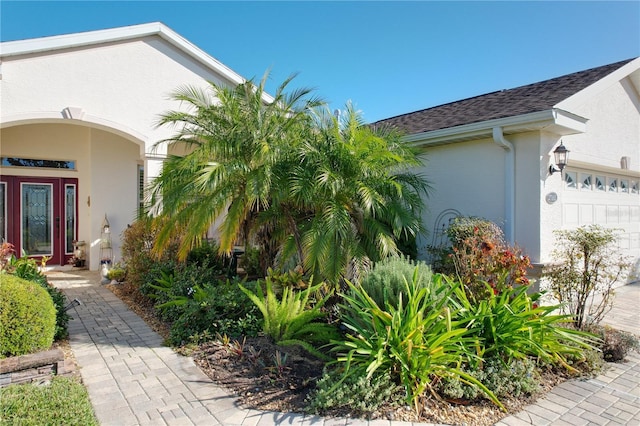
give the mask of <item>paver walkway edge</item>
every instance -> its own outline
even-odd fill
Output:
[[[394,426],[423,424],[397,421],[328,418],[292,413],[262,412],[241,407],[233,396],[212,382],[195,364],[191,358],[178,355],[169,348],[162,346],[162,338],[110,291],[98,283],[100,278],[96,272],[83,271],[55,272],[49,276],[51,283],[63,290],[69,300],[78,298],[83,304],[70,311],[73,320],[69,323],[70,344],[79,365],[82,378],[87,388],[100,425],[195,425],[252,426],[275,425],[332,426]],[[633,353],[624,364],[612,364],[607,373],[590,380],[573,380],[563,383],[543,398],[516,414],[505,418],[497,424],[502,426],[535,425],[640,424],[640,355]],[[614,325],[636,333],[640,330],[640,283],[619,288],[616,306],[607,319],[613,319]]]

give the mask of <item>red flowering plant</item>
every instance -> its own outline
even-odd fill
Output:
[[[3,242],[0,246],[0,271],[6,271],[10,264],[11,259],[15,253],[15,249],[12,243],[7,242]]]
[[[504,239],[502,231],[497,225],[487,220],[475,218],[459,218],[448,228],[448,234],[453,246],[448,255],[455,273],[463,283],[469,298],[474,302],[500,295],[506,288],[510,289],[522,285],[529,285],[529,280],[526,276],[528,270],[531,266],[530,260],[519,248],[510,246]]]

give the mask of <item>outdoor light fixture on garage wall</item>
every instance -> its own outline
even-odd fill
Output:
[[[555,161],[555,165],[550,165],[549,170],[550,176],[556,172],[561,172],[568,163],[568,154],[570,151],[564,146],[562,140],[559,145],[553,152]]]

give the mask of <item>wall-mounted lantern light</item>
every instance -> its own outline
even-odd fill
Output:
[[[550,164],[549,168],[549,172],[551,175],[557,172],[561,172],[568,163],[568,154],[570,151],[564,146],[562,140],[560,144],[553,152],[555,161],[555,166]]]

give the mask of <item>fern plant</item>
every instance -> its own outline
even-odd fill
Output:
[[[267,276],[266,283],[266,293],[262,292],[262,287],[258,285],[255,293],[240,285],[241,289],[260,310],[264,318],[263,333],[274,340],[276,344],[283,346],[299,345],[313,355],[326,359],[327,357],[317,350],[313,345],[327,343],[338,336],[336,328],[325,322],[318,322],[319,319],[324,318],[326,314],[321,310],[330,295],[326,295],[311,305],[309,301],[311,296],[316,294],[322,285],[321,284],[299,291],[285,287],[279,299],[274,292],[271,279]]]

